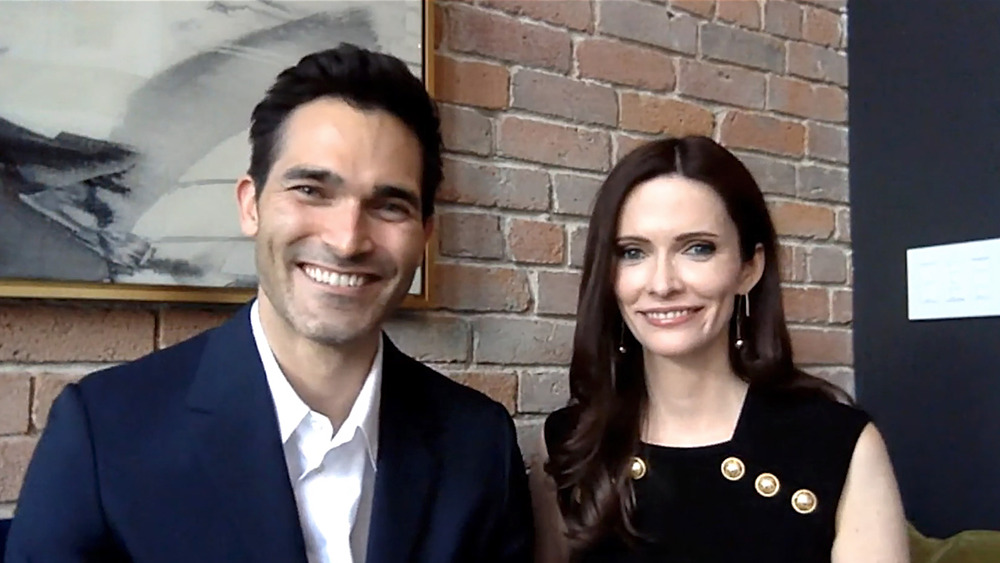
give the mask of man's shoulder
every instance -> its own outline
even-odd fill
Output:
[[[400,371],[395,376],[406,387],[411,399],[419,402],[427,412],[448,419],[477,419],[481,421],[488,419],[501,423],[510,418],[507,408],[498,401],[478,390],[461,383],[433,368],[397,350],[391,368]]]
[[[184,341],[129,361],[93,372],[83,377],[77,384],[85,401],[95,401],[103,403],[110,401],[140,401],[146,398],[153,400],[162,398],[172,390],[186,387],[193,376],[204,348],[212,331],[217,329],[209,329]]]

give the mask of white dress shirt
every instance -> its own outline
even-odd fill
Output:
[[[254,302],[250,312],[252,329],[274,403],[290,480],[295,496],[309,563],[364,563],[372,508],[378,446],[379,409],[381,392],[383,349],[381,339],[371,369],[349,414],[340,428],[335,429],[328,417],[311,410],[294,391],[277,362],[261,326],[258,302]]]

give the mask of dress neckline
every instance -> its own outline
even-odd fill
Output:
[[[708,444],[693,446],[671,446],[654,444],[642,441],[641,446],[648,451],[655,452],[660,452],[680,455],[689,454],[698,454],[711,453],[716,451],[729,449],[745,432],[746,420],[754,402],[753,398],[755,394],[752,385],[747,388],[732,435],[728,440]]]

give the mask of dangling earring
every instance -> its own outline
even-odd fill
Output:
[[[742,333],[742,327],[744,318],[749,320],[750,314],[749,294],[744,295],[737,295],[736,328],[736,339],[734,344],[737,349],[742,349],[745,343]],[[745,313],[742,317],[739,310],[739,300],[742,300],[744,305]]]
[[[619,353],[624,354],[627,352],[627,348],[625,346],[624,341],[625,325],[622,321],[621,327],[620,340],[618,349]]]

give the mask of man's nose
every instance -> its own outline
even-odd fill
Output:
[[[349,258],[366,253],[372,249],[373,243],[371,239],[369,222],[363,206],[359,201],[345,200],[337,203],[325,211],[322,220],[323,227],[322,240],[327,245],[341,258]]]

